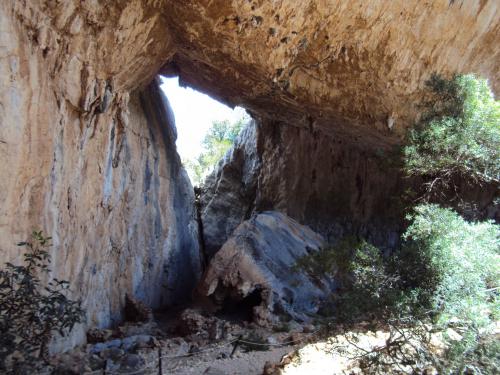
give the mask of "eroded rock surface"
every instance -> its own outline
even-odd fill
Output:
[[[200,199],[201,207],[201,219],[203,227],[204,244],[206,255],[209,259],[216,253],[240,223],[249,218],[253,210],[259,174],[261,169],[261,163],[257,148],[257,123],[252,119],[238,136],[234,145],[219,162],[215,169],[207,178],[203,186]]]
[[[284,213],[322,234],[330,243],[346,235],[362,236],[379,246],[390,248],[396,246],[403,219],[401,196],[408,184],[400,172],[396,155],[389,149],[364,150],[330,132],[264,120],[251,122],[240,135],[232,149],[226,155],[207,179],[201,195],[205,245],[210,254],[217,252],[236,227],[253,213],[268,210],[276,210]],[[351,143],[356,143],[356,138],[350,138]]]
[[[153,307],[187,298],[200,270],[192,190],[175,150],[175,131],[171,114],[153,79],[158,72],[181,75],[181,81],[214,95],[227,103],[248,107],[263,123],[256,140],[257,158],[232,155],[236,167],[219,178],[211,201],[204,210],[226,209],[223,190],[230,190],[224,179],[245,183],[233,192],[228,220],[214,233],[217,223],[206,221],[213,253],[234,227],[258,210],[275,208],[318,228],[325,218],[335,218],[333,226],[321,233],[337,232],[351,225],[362,228],[390,223],[393,205],[383,196],[399,189],[400,180],[389,172],[379,173],[380,164],[368,154],[395,144],[416,115],[414,104],[422,95],[423,82],[433,73],[475,72],[488,78],[497,92],[499,83],[498,42],[500,18],[498,1],[407,0],[368,2],[361,0],[267,1],[135,0],[127,1],[67,0],[63,2],[39,0],[0,1],[0,244],[2,260],[17,262],[22,258],[13,244],[26,238],[33,229],[42,229],[54,239],[52,277],[70,280],[76,298],[82,298],[89,326],[110,326],[121,319],[126,293]]]
[[[333,289],[334,285],[332,280],[324,278],[312,278],[304,271],[294,270],[294,266],[299,258],[321,248],[324,244],[323,238],[311,230],[283,214],[276,212],[264,212],[253,217],[239,225],[232,235],[212,259],[197,289],[198,293],[203,297],[208,297],[215,305],[216,309],[238,310],[243,315],[248,308],[255,322],[265,324],[277,319],[280,315],[298,320],[309,320],[308,315],[316,312],[320,304]]]
[[[317,0],[311,1],[279,0],[275,1],[253,0],[209,1],[172,1],[165,7],[178,50],[165,71],[179,73],[184,82],[209,92],[226,102],[243,105],[270,118],[287,121],[309,117],[319,126],[341,130],[378,144],[394,140],[394,134],[401,135],[412,122],[418,111],[414,105],[422,95],[425,81],[433,71],[440,73],[473,72],[488,78],[498,95],[500,76],[498,40],[500,22],[500,4],[497,0],[465,1],[438,0],[425,2],[418,0],[369,1],[362,0]]]
[[[192,187],[175,150],[176,131],[172,111],[153,77],[172,51],[164,19],[159,14],[159,5],[138,1],[127,2],[67,1],[63,3],[40,1],[1,1],[0,6],[0,245],[1,262],[19,263],[23,258],[14,244],[28,238],[32,230],[40,229],[53,238],[51,276],[70,281],[74,298],[81,298],[87,314],[86,327],[106,327],[122,320],[126,293],[153,308],[189,298],[189,293],[201,271]],[[82,329],[68,338],[75,343],[85,339]],[[60,348],[69,349],[69,343],[60,342]]]

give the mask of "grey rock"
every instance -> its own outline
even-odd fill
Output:
[[[106,342],[105,344],[107,348],[117,348],[121,346],[122,342],[120,339],[116,339]]]
[[[398,167],[388,165],[387,156],[382,157],[365,145],[347,144],[339,140],[339,135],[319,128],[312,131],[301,123],[291,131],[288,124],[263,120],[250,122],[237,139],[233,147],[219,163],[212,174],[208,176],[203,187],[201,197],[203,233],[207,256],[211,257],[218,251],[239,224],[255,213],[271,210],[279,211],[308,226],[325,237],[329,243],[348,235],[361,235],[377,246],[392,248],[397,245],[404,215],[397,199],[411,182],[403,177]]]
[[[252,309],[254,323],[264,324],[276,319],[276,315],[286,315],[300,321],[310,321],[308,314],[316,313],[320,304],[331,292],[336,287],[332,279],[316,277],[312,279],[305,271],[290,272],[300,257],[319,250],[324,244],[323,237],[279,212],[264,212],[242,223],[212,259],[205,274],[198,287],[198,292],[202,298],[208,298],[215,306],[220,308],[229,303],[244,305],[251,300],[256,302]]]
[[[267,337],[267,343],[271,345],[278,345],[279,343],[279,342],[274,336],[271,336]]]
[[[158,326],[156,322],[152,321],[153,322],[141,323],[133,323],[127,322],[122,326],[118,327],[117,331],[121,334],[122,337],[127,337],[141,335],[145,334],[148,335],[152,335],[159,330]]]
[[[107,348],[107,347],[105,343],[98,343],[94,345],[93,345],[90,350],[91,353],[99,353],[103,350]]]
[[[203,374],[208,375],[228,375],[226,372],[218,368],[210,366],[203,372]]]
[[[121,349],[114,347],[113,348],[109,348],[102,350],[99,354],[100,357],[105,360],[110,359],[114,360],[115,361],[122,357],[125,353],[125,351]]]
[[[120,367],[120,365],[116,363],[111,359],[107,359],[105,364],[106,372],[106,373],[110,373],[118,371]]]
[[[145,361],[140,355],[134,354],[128,354],[121,360],[120,365],[120,367],[129,370],[137,369],[142,367],[145,365]]]
[[[238,136],[233,146],[226,154],[206,180],[203,186],[201,196],[201,204],[202,208],[201,217],[203,225],[204,234],[205,254],[210,258],[217,252],[238,225],[248,217],[250,207],[252,207],[256,192],[258,176],[260,171],[260,160],[257,150],[257,123],[252,119]]]
[[[122,341],[122,345],[123,349],[127,351],[132,349],[139,344],[149,344],[152,340],[152,336],[148,335],[135,335],[123,339]]]
[[[90,353],[96,354],[106,349],[115,348],[117,348],[121,346],[122,342],[120,339],[118,339],[113,340],[102,343],[98,343],[90,347]]]

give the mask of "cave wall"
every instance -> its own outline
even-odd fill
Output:
[[[236,139],[235,143],[204,182],[201,192],[201,213],[205,251],[208,257],[214,256],[240,223],[259,213],[270,210],[282,212],[319,233],[331,244],[346,236],[362,237],[387,252],[397,249],[401,235],[408,223],[405,216],[424,194],[423,177],[407,177],[402,170],[403,165],[401,147],[397,146],[389,147],[369,148],[355,136],[347,137],[336,132],[334,126],[318,128],[312,123],[286,123],[260,118],[251,120]],[[436,194],[427,198],[432,202],[456,210],[470,220],[489,220],[500,221],[499,189],[497,184],[476,184],[458,177],[450,190],[443,189]]]
[[[154,308],[187,299],[201,271],[198,247],[197,225],[193,205],[194,198],[192,188],[175,149],[176,130],[172,111],[153,77],[171,52],[171,44],[162,19],[155,8],[139,1],[107,3],[95,1],[67,1],[63,4],[41,1],[2,1],[0,5],[0,162],[0,245],[2,261],[21,262],[22,256],[15,243],[26,239],[33,229],[41,229],[52,238],[52,271],[49,276],[70,280],[74,298],[82,298],[87,315],[87,326],[109,326],[120,321],[126,292]],[[69,339],[80,343],[83,338],[81,329]]]
[[[166,8],[177,50],[170,64],[164,67],[165,72],[179,74],[184,83],[198,88],[230,104],[241,105],[269,118],[300,124],[304,117],[310,117],[316,122],[362,138],[367,144],[396,143],[414,121],[419,111],[414,104],[422,98],[425,81],[433,71],[446,75],[456,73],[475,73],[487,78],[498,96],[500,88],[500,74],[498,40],[500,33],[500,3],[496,0],[348,0],[312,0],[308,1],[286,0],[192,0],[178,1],[172,0]]]
[[[391,248],[397,245],[404,219],[404,209],[403,193],[412,183],[401,174],[397,153],[390,149],[364,149],[356,145],[356,138],[348,139],[328,130],[265,120],[252,120],[240,135],[232,148],[219,163],[212,174],[206,180],[201,194],[203,228],[206,251],[210,256],[217,252],[235,228],[254,213],[270,210],[276,210],[284,213],[322,234],[330,243],[347,235],[360,235],[382,247]]]
[[[488,78],[498,92],[499,72],[498,62],[499,2],[494,0],[456,0],[334,1],[162,0],[101,1],[97,0],[9,0],[0,2],[0,245],[2,260],[20,261],[15,243],[26,238],[33,228],[41,228],[53,237],[53,276],[69,279],[88,312],[88,325],[106,326],[118,320],[126,291],[154,306],[185,297],[199,272],[199,265],[191,188],[175,152],[173,119],[153,80],[157,73],[180,75],[181,81],[233,105],[242,104],[260,119],[256,138],[242,146],[234,162],[220,168],[231,172],[238,186],[219,178],[212,202],[205,206],[206,227],[219,225],[224,233],[256,210],[275,207],[312,226],[328,223],[323,233],[340,233],[354,221],[361,230],[376,233],[379,226],[392,227],[394,213],[386,198],[400,189],[401,179],[371,156],[379,148],[386,150],[397,144],[417,113],[413,104],[421,98],[424,81],[432,73],[475,72]],[[209,223],[209,211],[227,207],[220,194],[224,187],[233,193],[232,222]],[[330,225],[324,218],[336,217]]]

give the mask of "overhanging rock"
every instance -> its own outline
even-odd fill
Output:
[[[198,287],[198,292],[201,296],[208,297],[218,310],[237,305],[242,309],[251,307],[254,321],[261,324],[277,319],[280,314],[300,321],[307,321],[318,309],[320,304],[334,288],[334,280],[323,278],[312,278],[303,271],[295,270],[294,266],[300,257],[319,250],[324,244],[323,237],[281,213],[269,211],[257,215],[239,225],[232,235],[212,259],[205,274]]]

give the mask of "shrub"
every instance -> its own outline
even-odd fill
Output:
[[[405,241],[397,262],[399,272],[403,281],[402,288],[414,296],[411,308],[412,320],[432,321],[432,330],[445,333],[450,325],[460,332],[461,338],[455,339],[444,334],[444,339],[449,348],[445,356],[435,363],[442,374],[461,373],[467,369],[475,369],[473,373],[481,374],[494,367],[495,359],[499,355],[498,348],[489,336],[494,325],[499,316],[500,256],[500,227],[492,222],[468,223],[454,211],[431,204],[424,204],[416,207],[409,217],[410,224],[403,237]]]
[[[48,345],[53,333],[57,332],[62,335],[71,330],[76,323],[80,323],[83,318],[83,311],[80,306],[80,302],[68,299],[65,295],[69,288],[69,283],[63,280],[53,279],[45,287],[39,278],[40,274],[49,272],[50,257],[46,249],[49,245],[50,238],[44,236],[42,232],[33,232],[32,242],[22,242],[17,245],[27,248],[23,265],[17,266],[11,263],[6,263],[6,268],[0,271],[0,369],[11,368],[15,372],[22,368],[28,368],[36,364],[38,359],[46,360]]]
[[[405,242],[399,258],[399,271],[406,280],[406,286],[418,291],[418,298],[423,307],[434,311],[439,321],[446,322],[452,317],[460,319],[477,328],[484,327],[491,322],[491,314],[496,312],[496,290],[500,285],[500,228],[492,222],[468,223],[452,210],[429,204],[416,206],[409,218],[411,223],[404,235]]]
[[[407,144],[404,148],[404,170],[409,175],[423,175],[431,179],[427,185],[430,190],[446,187],[457,177],[465,177],[479,183],[500,183],[500,109],[500,102],[495,100],[486,80],[476,78],[472,75],[456,75],[449,81],[434,74],[427,83],[429,97],[422,104],[423,113],[419,122],[408,134]]]
[[[496,367],[499,346],[489,337],[494,321],[499,319],[500,253],[500,233],[498,225],[491,222],[469,223],[452,210],[430,204],[418,205],[409,217],[410,224],[403,237],[402,250],[390,259],[384,259],[378,249],[362,240],[345,239],[335,246],[307,256],[299,260],[297,266],[312,274],[340,276],[343,288],[332,296],[335,306],[333,320],[351,324],[369,318],[375,318],[385,323],[388,329],[392,332],[384,350],[369,351],[363,354],[369,372],[389,363],[395,366],[402,361],[412,363],[414,370],[432,364],[443,374],[461,373],[466,369],[474,368],[479,375]],[[449,349],[441,356],[436,356],[431,339],[437,334],[441,335]],[[460,334],[461,340],[447,334],[450,327]]]
[[[330,275],[334,275],[340,287],[338,291],[332,296],[336,318],[344,322],[354,322],[372,316],[382,316],[390,310],[395,310],[394,306],[400,304],[402,295],[398,288],[398,276],[389,273],[385,262],[379,249],[364,240],[353,237],[347,237],[337,242],[335,246],[322,249],[300,258],[296,263],[295,270],[303,270],[314,278]],[[323,306],[322,311],[329,310],[327,306]]]

